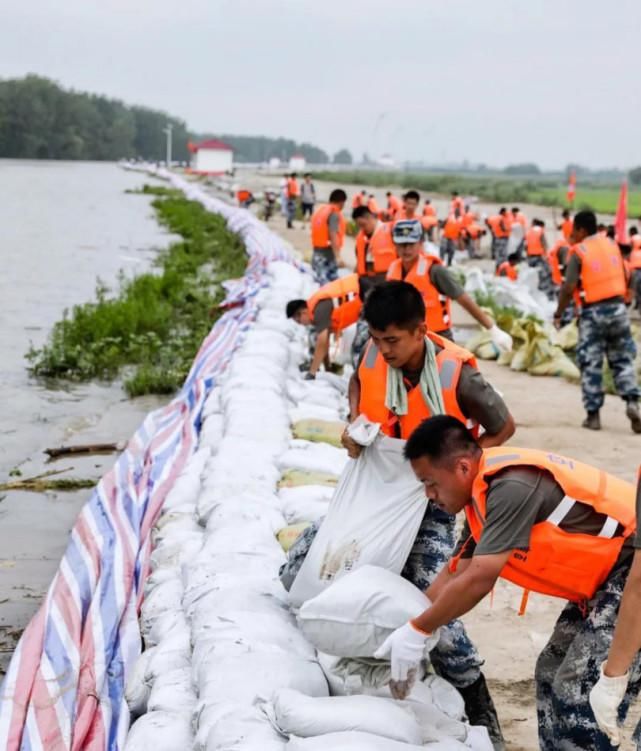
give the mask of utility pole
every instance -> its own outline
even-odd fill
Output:
[[[172,155],[172,135],[173,125],[169,122],[163,130],[167,137],[166,148],[166,165],[168,169],[171,167]]]

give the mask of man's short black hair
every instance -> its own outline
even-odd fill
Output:
[[[607,226],[604,224],[603,223],[599,223],[597,226],[597,232],[604,232],[607,230]]]
[[[374,215],[367,206],[358,206],[353,210],[352,215],[352,219],[355,221],[360,218],[368,216],[374,217]]]
[[[311,173],[308,172],[304,174],[304,177],[311,177]]]
[[[404,199],[408,199],[415,200],[418,202],[420,201],[420,194],[415,190],[409,190],[403,195]]]
[[[588,235],[594,235],[597,231],[597,220],[594,212],[589,210],[585,210],[583,211],[579,211],[575,216],[573,221],[574,225],[574,228],[586,231]]]
[[[297,173],[293,172],[292,174],[291,172],[291,178],[297,178]]]
[[[451,193],[452,196],[455,197],[459,195],[458,191],[454,190]]]
[[[515,207],[517,206],[513,207],[512,208],[512,213],[515,214],[519,212],[520,211],[519,207]]]
[[[569,218],[570,212],[568,209],[564,209],[562,212],[562,217],[565,218]]]
[[[506,209],[505,207],[501,207],[499,211],[499,214],[502,215],[506,213]]]
[[[639,232],[638,228],[635,226],[634,226],[630,228],[629,233],[630,236],[634,236],[638,234]]]
[[[608,225],[606,231],[606,233],[607,237],[614,240],[616,235],[616,229],[614,225]]]
[[[336,203],[345,202],[347,199],[347,193],[342,189],[338,188],[331,191],[329,198],[329,203]]]
[[[507,258],[508,262],[512,263],[513,262],[515,263],[519,261],[519,253],[517,252],[513,252],[515,253],[510,253]]]
[[[295,299],[289,301],[286,306],[286,315],[288,319],[292,318],[302,309],[307,307],[307,302],[303,299]]]
[[[465,425],[457,419],[448,415],[437,415],[424,420],[411,434],[404,448],[404,455],[407,460],[415,460],[426,456],[435,464],[443,463],[447,465],[457,458],[462,456],[477,455],[480,451],[479,445]]]
[[[392,324],[403,329],[413,330],[425,319],[426,311],[422,295],[413,285],[403,281],[387,281],[376,286],[368,295],[363,308],[363,316],[366,322],[374,329],[382,331]]]
[[[386,197],[390,197],[392,195],[391,191],[387,191],[386,193]]]

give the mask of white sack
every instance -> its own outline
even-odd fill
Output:
[[[403,457],[403,441],[379,435],[372,445],[364,449],[358,460],[350,460],[340,479],[329,507],[327,515],[290,590],[290,601],[296,606],[319,593],[332,582],[354,568],[369,564],[376,565],[394,573],[401,572],[415,540],[427,503],[422,485],[417,481],[408,462]]]
[[[291,441],[289,450],[285,451],[278,459],[278,466],[283,470],[291,468],[322,472],[338,476],[343,471],[349,460],[346,450],[337,448],[326,443],[313,442],[296,439]]]
[[[196,703],[196,695],[191,683],[191,671],[189,667],[184,667],[169,671],[157,677],[153,684],[148,702],[148,711],[165,711],[178,712],[190,717]]]
[[[125,699],[131,714],[134,718],[143,714],[147,711],[147,705],[151,687],[146,679],[149,663],[157,647],[152,647],[142,652],[142,653],[136,661],[127,681],[125,689]]]
[[[387,700],[368,696],[324,697],[309,697],[290,689],[283,689],[276,694],[273,700],[274,719],[278,728],[286,734],[304,737],[311,737],[331,733],[347,731],[360,731],[382,736],[405,743],[418,744],[422,743],[422,734],[419,726],[411,711],[392,699]]]
[[[191,748],[192,742],[191,722],[189,716],[174,712],[154,711],[146,714],[135,722],[129,732],[125,746],[125,751],[174,751]]]
[[[283,737],[277,733],[263,713],[257,707],[251,706],[247,707],[229,702],[222,702],[201,708],[196,718],[197,730],[195,749],[203,749],[203,751],[225,751],[229,749],[247,749],[247,751],[279,751],[284,748],[285,743]]]
[[[425,745],[415,744],[407,744],[369,733],[357,732],[343,732],[323,735],[312,738],[291,738],[286,751],[331,751],[372,751],[418,751],[427,749],[431,751],[467,751],[466,747],[454,740]]]
[[[278,492],[282,512],[288,524],[294,524],[305,521],[315,521],[327,514],[330,501],[335,491],[335,487],[315,485],[305,485],[291,488],[283,487]]]
[[[298,622],[303,632],[316,648],[328,654],[347,657],[373,657],[374,653],[394,630],[421,613],[430,606],[430,601],[420,590],[408,581],[386,569],[367,565],[344,576],[314,598],[305,602],[298,615]],[[429,650],[438,640],[438,631],[426,642]]]

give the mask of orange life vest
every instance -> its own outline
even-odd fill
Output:
[[[330,204],[326,204],[319,207],[314,213],[311,220],[311,230],[312,244],[314,248],[323,248],[330,247],[330,240],[328,223],[331,214],[336,213],[339,218],[339,225],[337,233],[338,237],[338,246],[342,249],[346,230],[346,221],[341,211],[337,206]]]
[[[386,273],[390,265],[397,257],[395,246],[392,239],[391,230],[391,225],[379,222],[370,238],[361,229],[356,237],[355,245],[356,263],[356,270],[359,276],[367,276]],[[367,268],[367,257],[368,253],[373,264],[372,268]]]
[[[508,261],[504,261],[497,267],[496,275],[500,277],[504,276],[511,280],[516,281],[518,278],[518,270],[516,266],[511,265]]]
[[[543,243],[543,228],[539,226],[536,226],[529,229],[526,234],[525,239],[528,257],[540,256],[544,256],[546,252]]]
[[[461,233],[461,221],[452,214],[450,214],[445,222],[443,227],[442,236],[450,240],[458,240]]]
[[[636,528],[634,486],[591,466],[548,452],[510,447],[490,448],[484,451],[478,473],[472,488],[472,501],[464,508],[472,536],[477,543],[481,538],[486,517],[486,504],[489,481],[493,475],[509,467],[529,466],[547,470],[561,487],[565,495],[548,519],[533,525],[528,551],[514,550],[501,572],[500,576],[527,590],[578,602],[590,599],[605,580],[619,557],[625,539],[634,533]],[[592,507],[595,512],[607,515],[607,519],[598,535],[565,532],[558,527],[576,502]],[[617,535],[619,524],[624,530]]]
[[[563,220],[560,228],[563,235],[566,241],[569,241],[572,233],[573,227],[573,220],[570,218]]]
[[[581,244],[572,246],[569,254],[577,254],[581,260],[580,293],[584,302],[588,304],[619,296],[624,298],[626,291],[626,285],[623,260],[617,245],[608,238],[595,235],[585,239]]]
[[[633,239],[632,246],[632,250],[629,259],[632,270],[641,269],[641,237],[637,244]]]
[[[423,216],[429,217],[432,216],[436,216],[436,212],[434,208],[431,204],[426,204],[423,208]]]
[[[512,215],[513,221],[521,225],[523,228],[524,234],[527,230],[527,219],[523,213],[519,211],[518,213]]]
[[[397,196],[391,195],[388,199],[387,210],[391,214],[392,218],[396,217],[397,213],[402,210],[402,202]]]
[[[382,432],[393,437],[395,424],[399,424],[401,438],[406,440],[421,422],[432,415],[421,392],[420,384],[412,388],[408,393],[408,414],[395,416],[385,404],[388,367],[375,344],[370,340],[367,345],[358,372],[360,387],[359,413],[364,415],[371,421],[380,423]],[[458,403],[456,392],[463,363],[469,363],[472,367],[477,368],[476,360],[471,353],[455,344],[428,331],[428,338],[442,350],[436,355],[445,413],[458,419],[469,427],[476,436],[479,427],[467,420]]]
[[[415,263],[407,274],[403,277],[403,268],[401,259],[397,259],[392,262],[387,273],[387,280],[394,280],[405,281],[416,287],[422,295],[426,309],[426,323],[428,330],[437,334],[450,328],[451,324],[451,312],[450,299],[445,295],[441,294],[431,281],[429,274],[433,265],[443,265],[440,259],[421,252]]]
[[[361,193],[358,193],[353,197],[352,202],[352,208],[354,209],[359,207],[363,205],[364,203],[364,198]]]
[[[375,216],[379,216],[380,210],[377,203],[376,199],[373,197],[368,199],[367,206],[371,213],[375,215]]]
[[[467,229],[471,225],[475,222],[475,216],[474,212],[468,210],[463,216],[461,221],[463,228]]]
[[[319,302],[330,299],[333,305],[331,320],[331,331],[337,333],[356,322],[360,315],[362,304],[359,294],[359,279],[357,274],[351,274],[328,283],[319,288],[307,301],[307,308],[313,321],[314,311]]]
[[[287,182],[287,193],[289,198],[294,198],[298,196],[300,192],[298,184],[296,178],[289,178]]]
[[[452,199],[450,205],[450,213],[454,215],[459,214],[457,215],[462,216],[464,209],[464,200],[459,196]]]
[[[245,202],[251,198],[251,192],[247,190],[242,189],[237,192],[237,200],[241,203]]]
[[[566,248],[569,253],[569,247],[567,242],[564,238],[557,240],[548,253],[548,260],[550,265],[553,283],[559,286],[563,283],[565,276],[565,263],[567,263],[567,253],[566,256],[566,261],[562,267],[559,258],[559,253],[562,248]]]
[[[506,218],[499,214],[488,217],[487,222],[493,234],[497,238],[508,238],[510,234],[509,224]]]

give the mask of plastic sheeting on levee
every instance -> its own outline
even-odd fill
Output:
[[[260,312],[218,386],[211,393],[205,405],[199,449],[170,493],[154,531],[155,547],[141,615],[141,627],[146,647],[127,686],[127,699],[135,720],[128,736],[126,751],[193,749],[229,751],[282,751],[287,748],[360,748],[392,742],[376,725],[365,725],[360,733],[352,730],[363,713],[359,705],[337,704],[331,727],[323,725],[329,704],[318,708],[317,721],[322,734],[301,739],[300,730],[316,699],[330,701],[330,685],[356,688],[379,699],[379,717],[389,716],[393,724],[399,708],[386,688],[369,684],[366,672],[358,675],[329,657],[322,669],[316,650],[300,630],[277,573],[285,558],[276,534],[303,514],[324,515],[334,488],[324,483],[277,488],[283,472],[299,472],[298,477],[329,478],[336,482],[347,461],[345,452],[331,445],[292,439],[291,420],[321,417],[336,423],[346,418],[345,380],[322,374],[315,382],[304,381],[297,367],[307,348],[303,330],[282,315],[287,300],[301,295],[305,276],[286,264],[271,264],[272,284],[259,293]],[[462,703],[455,689],[434,676],[416,686],[409,699],[416,707],[407,715],[414,729],[417,722],[421,739],[437,748],[467,748],[488,751],[487,738],[462,722]],[[277,701],[282,724],[285,689],[302,698],[301,715],[293,720],[298,733],[273,721]],[[343,724],[336,722],[340,710],[346,718]]]
[[[465,279],[465,291],[473,296],[477,292],[484,295],[491,294],[499,305],[503,307],[512,307],[522,312],[524,316],[533,315],[544,321],[551,321],[557,305],[538,289],[538,272],[536,268],[530,268],[522,264],[519,270],[519,278],[515,282],[504,277],[498,277],[477,267],[468,267],[464,269]]]

